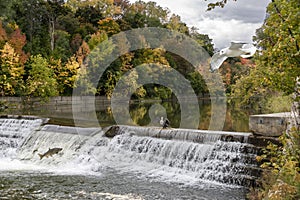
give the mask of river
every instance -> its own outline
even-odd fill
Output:
[[[175,142],[169,143],[165,140],[157,139],[142,139],[137,137],[139,141],[150,141],[146,143],[154,148],[153,152],[143,149],[144,154],[140,154],[139,144],[134,141],[128,146],[133,147],[130,151],[124,145],[128,140],[127,136],[110,141],[89,137],[83,145],[81,138],[76,135],[60,134],[56,136],[52,133],[40,130],[39,121],[32,124],[32,120],[23,120],[3,119],[0,128],[0,199],[114,199],[140,199],[175,199],[224,200],[245,199],[247,188],[240,185],[223,183],[218,181],[221,177],[234,173],[233,169],[227,169],[229,165],[225,165],[224,170],[213,172],[208,178],[206,171],[210,165],[230,162],[240,156],[240,152],[233,151],[225,154],[228,158],[221,160],[214,151],[216,145],[220,142],[203,144],[195,144],[184,142]],[[60,109],[46,109],[40,108],[27,110],[10,110],[9,112],[15,114],[23,114],[38,115],[44,117],[50,117],[51,124],[72,125],[71,113],[65,112],[63,116]],[[238,116],[247,116],[247,113],[238,113],[228,112],[226,119],[228,125],[224,125],[224,130],[244,131],[248,130],[246,117],[241,118]],[[140,126],[149,123],[148,110],[151,104],[145,103],[131,105],[133,118]],[[101,126],[114,124],[109,106],[96,112]],[[44,152],[50,147],[63,147],[64,152],[49,158],[40,160],[35,151]],[[182,166],[187,162],[205,155],[206,151],[212,158],[212,162],[203,157],[204,161],[199,165],[195,162],[188,164],[189,168]],[[177,152],[174,158],[174,152],[183,150],[190,154],[190,159],[185,161]],[[167,115],[177,127],[178,116]],[[170,109],[170,102],[165,102],[167,112],[177,113]],[[202,111],[209,110],[209,105],[203,104],[199,107]],[[203,116],[201,123],[205,126],[207,117]],[[229,143],[234,146],[238,145],[236,149],[241,149],[240,144],[236,143]],[[158,157],[152,157],[152,153],[160,151]],[[158,147],[165,145],[166,149],[161,151]],[[197,155],[190,149],[197,149]],[[191,166],[198,169],[190,171]],[[125,142],[117,143],[121,140]],[[215,169],[220,170],[220,166]],[[217,180],[214,175],[218,176]]]

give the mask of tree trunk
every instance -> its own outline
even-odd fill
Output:
[[[49,29],[50,41],[51,51],[55,50],[54,49],[55,41],[55,20],[54,18],[50,18],[49,21]]]
[[[296,82],[295,91],[293,97],[293,103],[291,109],[291,116],[289,120],[289,123],[287,129],[287,133],[289,133],[293,127],[297,129],[299,132],[300,128],[300,77],[298,77],[296,78]]]

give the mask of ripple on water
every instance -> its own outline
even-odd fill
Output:
[[[239,200],[244,199],[246,190],[242,188],[228,188],[221,186],[206,184],[201,184],[193,186],[186,186],[178,184],[152,181],[137,177],[132,174],[121,174],[112,170],[108,170],[104,175],[99,177],[91,176],[69,175],[60,175],[49,173],[45,173],[34,171],[4,171],[0,172],[0,199],[26,199],[31,200],[36,199],[40,200],[49,199],[81,199],[79,200],[92,199],[139,200],[181,199],[208,200],[214,199],[231,200]]]

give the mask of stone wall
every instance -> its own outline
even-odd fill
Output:
[[[48,99],[50,100],[46,102],[41,102],[39,98],[32,98],[28,99],[25,97],[0,97],[0,102],[4,102],[5,103],[9,106],[9,105],[13,105],[19,107],[21,107],[25,105],[36,106],[56,106],[69,105],[76,104],[80,105],[84,104],[88,106],[88,105],[93,104],[101,105],[102,104],[106,105],[109,103],[109,99],[106,98],[108,97],[100,96],[79,96],[75,97],[69,96],[60,96],[56,97],[52,97]]]

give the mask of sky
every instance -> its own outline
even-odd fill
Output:
[[[173,13],[179,15],[184,23],[185,23],[190,27],[194,26],[194,27],[198,28],[198,32],[202,34],[207,34],[211,38],[215,48],[220,49],[229,46],[231,41],[252,42],[252,38],[255,34],[256,29],[260,28],[262,25],[266,15],[266,7],[271,0],[245,0],[229,1],[224,8],[216,8],[211,11],[206,11],[208,2],[214,2],[216,1],[192,0],[151,0],[157,2],[158,5],[164,8],[168,8]],[[135,2],[135,0],[130,0],[130,2]],[[149,0],[142,0],[148,2]]]

